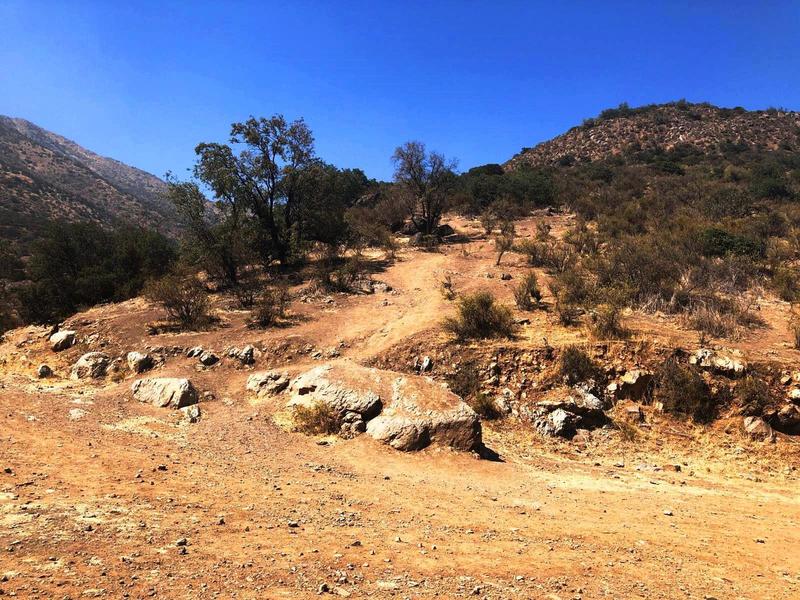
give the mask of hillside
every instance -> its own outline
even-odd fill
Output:
[[[720,108],[705,103],[695,104],[680,101],[672,103],[631,108],[624,104],[617,108],[605,110],[596,118],[587,120],[563,134],[530,148],[525,148],[506,163],[506,168],[515,168],[525,164],[537,167],[589,162],[645,151],[672,151],[682,147],[688,150],[700,151],[707,157],[724,154],[732,149],[767,151],[800,149],[800,113],[774,109],[759,111],[748,111],[742,108]]]
[[[24,244],[33,240],[48,220],[89,221],[107,225],[116,222],[129,222],[153,227],[164,233],[175,233],[178,219],[172,207],[162,196],[166,184],[155,176],[115,160],[97,155],[73,142],[25,120],[0,116],[0,239],[15,239]]]

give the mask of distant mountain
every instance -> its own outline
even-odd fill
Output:
[[[783,151],[800,151],[800,113],[779,109],[749,111],[742,108],[719,108],[706,103],[695,104],[684,101],[631,108],[624,104],[617,108],[603,111],[597,118],[591,119],[559,136],[530,148],[525,148],[505,164],[506,168],[515,168],[525,164],[535,166],[565,165],[598,161],[620,156],[629,156],[645,152],[698,151],[709,158],[717,154],[726,154],[732,150]]]
[[[91,221],[106,225],[123,222],[148,226],[167,234],[175,234],[179,229],[176,211],[163,196],[166,186],[165,182],[153,175],[115,160],[97,155],[73,142],[23,119],[0,116],[0,239],[14,239],[25,245],[34,239],[48,221]]]

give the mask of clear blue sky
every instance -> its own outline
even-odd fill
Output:
[[[800,2],[712,2],[706,1],[620,2],[333,1],[231,2],[66,1],[0,0],[0,114],[23,117],[97,151],[162,176],[169,169],[179,174],[192,164],[195,143],[226,140],[230,123],[254,115],[304,116],[316,135],[318,155],[339,166],[359,167],[375,178],[391,177],[390,154],[399,143],[416,138],[458,160],[462,170],[478,164],[504,161],[521,148],[549,138],[608,107],[626,101],[633,105],[679,99],[753,108],[780,106],[800,110]]]

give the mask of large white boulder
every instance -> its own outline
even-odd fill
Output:
[[[480,421],[477,414],[454,393],[429,378],[364,367],[349,363],[335,363],[317,367],[300,375],[289,386],[289,408],[300,406],[309,407],[322,403],[336,415],[341,425],[341,434],[354,435],[365,430],[368,435],[399,450],[418,450],[432,444],[450,447],[460,450],[477,450],[482,446]]]
[[[198,392],[189,379],[181,378],[147,378],[135,381],[132,386],[133,397],[137,400],[158,407],[182,408],[198,403]]]

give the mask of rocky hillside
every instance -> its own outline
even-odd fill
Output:
[[[25,120],[0,116],[0,239],[13,239],[25,243],[32,240],[48,220],[89,221],[105,224],[128,222],[154,227],[164,233],[174,233],[178,227],[174,209],[162,196],[166,184],[155,176],[115,160],[100,156],[67,139],[39,127]]]
[[[672,103],[631,108],[624,104],[617,108],[604,111],[595,119],[588,119],[584,123],[553,139],[523,150],[506,163],[506,168],[515,168],[524,164],[535,166],[568,165],[577,162],[597,161],[611,157],[649,150],[670,151],[682,146],[701,151],[707,156],[725,152],[727,148],[736,147],[757,150],[800,150],[800,113],[778,109],[759,111],[748,111],[742,108],[719,108],[706,103],[696,104],[680,101]]]

